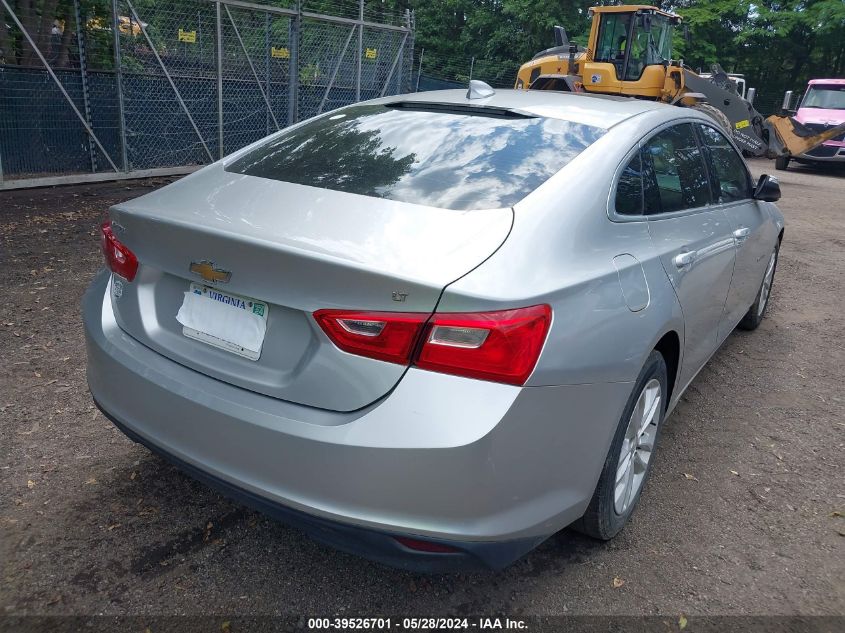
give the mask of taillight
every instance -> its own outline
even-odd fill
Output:
[[[435,313],[426,328],[424,341],[414,362],[418,367],[434,371],[517,385],[523,385],[533,370],[542,349],[551,320],[551,309],[547,304],[502,311],[474,313]]]
[[[340,310],[320,310],[314,313],[314,318],[336,346],[344,351],[354,354],[394,363],[408,364],[415,344],[428,314],[384,312],[360,312]]]
[[[138,266],[138,262],[137,258],[128,247],[123,244],[114,236],[110,220],[106,220],[101,226],[101,246],[105,259],[107,267],[113,272],[129,281],[133,280],[137,272]]]
[[[337,347],[350,353],[401,364],[412,364],[427,370],[517,385],[523,385],[536,365],[551,322],[551,309],[547,304],[523,308],[492,312],[468,313],[406,313],[321,310],[313,313],[317,322]]]

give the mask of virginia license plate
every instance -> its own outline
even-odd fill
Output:
[[[251,298],[223,292],[214,287],[192,282],[176,318],[183,326],[183,334],[188,337],[254,361],[259,359],[266,331],[269,308],[267,303]]]

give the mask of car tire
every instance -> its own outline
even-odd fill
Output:
[[[754,302],[737,326],[740,329],[750,331],[756,329],[762,321],[768,306],[779,254],[779,242],[771,255],[768,262],[761,285]]]
[[[775,160],[775,166],[776,170],[787,170],[790,162],[790,156],[777,156]]]
[[[633,513],[651,469],[654,454],[666,409],[668,396],[668,375],[666,361],[658,351],[652,351],[638,377],[631,395],[624,409],[604,464],[598,483],[586,512],[572,527],[578,531],[600,540],[609,540],[619,533]],[[657,402],[648,399],[657,388]],[[648,418],[649,410],[653,408],[652,417]],[[631,470],[627,475],[626,463]],[[647,457],[643,464],[643,457],[647,452]]]
[[[709,103],[697,103],[691,106],[692,108],[709,116],[713,121],[717,123],[728,136],[732,138],[733,132],[733,127],[730,120],[725,113]]]

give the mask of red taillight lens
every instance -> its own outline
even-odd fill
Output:
[[[408,364],[415,344],[428,314],[421,313],[359,312],[340,310],[319,310],[313,314],[317,322],[336,346],[347,352],[393,363]]]
[[[138,262],[137,258],[131,250],[123,244],[114,236],[110,220],[106,220],[101,226],[101,246],[105,259],[107,267],[113,272],[131,282],[134,278],[137,272],[138,266]]]
[[[504,311],[460,314],[436,313],[427,326],[424,335],[424,342],[414,362],[418,367],[434,371],[518,385],[524,384],[533,370],[542,349],[551,321],[551,309],[547,304]]]
[[[475,313],[436,313],[432,316],[424,313],[361,312],[338,310],[321,310],[313,313],[317,322],[337,347],[350,353],[401,364],[415,363],[421,369],[517,385],[523,385],[532,372],[541,352],[551,321],[551,309],[547,304],[503,311]]]

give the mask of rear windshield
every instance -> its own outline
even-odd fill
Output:
[[[229,165],[227,171],[282,181],[411,203],[460,210],[509,207],[519,201],[558,171],[605,132],[602,128],[566,121],[504,112],[484,114],[477,108],[458,113],[422,106],[406,106],[401,107],[378,105],[353,106],[327,117],[317,119],[272,139]]]

